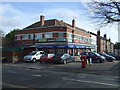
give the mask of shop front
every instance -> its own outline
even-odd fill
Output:
[[[38,51],[42,50],[46,52],[47,53],[68,53],[73,56],[77,56],[82,52],[87,51],[91,51],[91,49],[96,48],[92,45],[75,45],[71,44],[73,45],[69,44],[59,44],[45,45],[46,44],[40,45],[41,44],[37,45],[36,46],[36,47]]]

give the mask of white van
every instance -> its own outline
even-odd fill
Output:
[[[25,56],[24,57],[24,62],[26,62],[30,61],[35,62],[40,59],[40,57],[44,54],[46,53],[43,51],[32,51],[31,53]]]

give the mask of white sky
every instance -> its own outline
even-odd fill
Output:
[[[84,5],[84,3],[78,2],[57,2],[59,3],[51,2],[44,2],[46,3],[40,2],[33,3],[27,2],[9,2],[5,2],[6,0],[4,2],[0,4],[0,21],[2,21],[2,23],[0,25],[0,29],[1,29],[6,33],[10,32],[9,31],[14,29],[17,28],[21,29],[24,28],[29,25],[35,23],[33,22],[39,21],[39,19],[40,15],[44,15],[46,20],[49,19],[55,19],[62,20],[70,24],[72,23],[72,22],[73,17],[76,21],[76,25],[77,27],[85,29],[87,31],[91,31],[96,33],[96,27],[97,27],[95,23],[91,23],[92,20],[89,17],[89,13],[85,10]],[[107,38],[111,38],[112,42],[114,43],[118,41],[118,37],[117,26],[113,25],[115,26],[110,26],[102,28],[101,31],[101,35],[105,34],[105,33],[107,34]],[[79,0],[82,1],[84,0]]]

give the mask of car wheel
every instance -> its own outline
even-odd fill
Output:
[[[27,63],[27,61],[24,62]]]
[[[98,59],[95,61],[98,63],[100,63],[100,60]]]
[[[64,59],[63,64],[67,64],[66,59],[65,61]]]
[[[42,63],[42,61],[39,62]]]
[[[36,61],[35,57],[32,61],[34,64]]]

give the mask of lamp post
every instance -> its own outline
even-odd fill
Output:
[[[72,43],[74,43],[74,30],[72,30]],[[73,57],[74,55],[74,46],[73,48]]]

